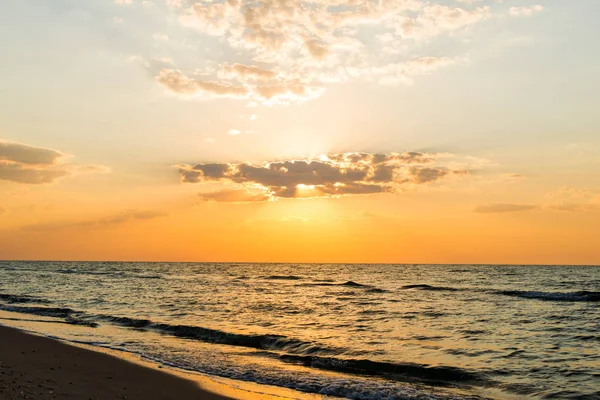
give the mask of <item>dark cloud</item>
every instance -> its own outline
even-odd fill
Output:
[[[434,182],[439,180],[447,176],[452,174],[457,175],[463,175],[468,174],[468,171],[458,170],[451,170],[447,168],[421,167],[410,167],[410,179],[413,183],[420,184]]]
[[[497,203],[493,204],[477,206],[474,211],[478,213],[496,213],[519,212],[528,211],[536,209],[537,207],[536,205],[526,204],[512,204]]]
[[[65,155],[60,152],[55,150],[36,147],[19,143],[8,142],[0,140],[0,161],[4,161],[32,165],[50,165],[54,164]]]
[[[227,182],[263,191],[263,197],[251,194],[243,190],[236,190],[201,194],[202,199],[229,202],[252,201],[264,201],[268,198],[298,198],[386,193],[394,192],[397,186],[404,183],[422,184],[435,182],[451,175],[467,174],[467,171],[457,170],[442,167],[428,166],[436,160],[436,155],[415,152],[385,154],[355,153],[329,154],[316,160],[298,160],[280,161],[262,164],[240,163],[203,163],[192,165],[179,165],[180,179],[185,183],[195,183],[211,181]]]
[[[102,218],[79,221],[67,221],[61,222],[43,223],[24,226],[22,229],[30,231],[40,231],[57,230],[69,228],[88,227],[108,227],[125,223],[129,221],[142,220],[148,220],[168,215],[162,211],[150,210],[127,210],[120,213]]]
[[[180,170],[182,181],[186,183],[197,183],[203,180],[219,180],[226,176],[230,168],[229,164],[210,163],[208,164],[198,164],[189,169],[184,166]]]

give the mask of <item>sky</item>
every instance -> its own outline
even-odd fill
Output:
[[[600,264],[600,113],[600,41],[600,2],[593,0],[9,0],[0,2],[0,182],[0,259],[283,262],[564,264]]]

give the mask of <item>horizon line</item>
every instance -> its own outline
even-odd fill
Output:
[[[381,263],[371,262],[316,262],[264,261],[170,261],[158,260],[154,261],[142,260],[62,260],[40,259],[4,259],[0,258],[0,262],[71,262],[94,263],[169,263],[192,264],[293,264],[316,265],[330,264],[335,265],[400,265],[415,266],[420,265],[437,266],[441,266],[445,265],[450,266],[529,266],[552,267],[569,267],[573,266],[580,267],[600,267],[600,264],[548,264],[526,263],[521,264],[503,263],[405,263],[401,263],[385,262]]]

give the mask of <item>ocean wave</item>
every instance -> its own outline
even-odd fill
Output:
[[[140,279],[160,279],[164,278],[160,275],[145,275],[141,274],[143,275],[138,275],[126,276],[128,277]]]
[[[434,286],[426,284],[411,284],[409,285],[405,285],[400,288],[404,290],[412,289],[430,291],[460,291],[463,289],[458,288],[439,286]]]
[[[77,269],[59,269],[57,270],[49,270],[46,272],[52,272],[62,274],[72,274],[83,275],[104,276],[116,276],[118,277],[125,276],[125,272],[121,271],[93,271]]]
[[[104,322],[129,328],[138,329],[146,329],[186,339],[198,340],[209,343],[222,344],[264,350],[280,351],[303,355],[332,355],[339,354],[349,351],[346,349],[323,346],[316,343],[274,334],[240,334],[227,332],[215,329],[185,325],[178,325],[156,322],[146,319],[140,319],[100,314],[88,314],[68,308],[48,307],[26,307],[7,305],[0,305],[0,309],[9,311],[63,319],[67,323],[92,327],[98,326],[98,322]]]
[[[358,283],[354,281],[338,282],[326,280],[318,280],[308,283],[301,283],[296,286],[311,286],[334,287],[341,287],[361,289],[368,293],[384,293],[389,292],[384,289],[378,288],[372,285]]]
[[[301,280],[304,278],[303,277],[292,275],[270,275],[272,276],[268,276],[262,277],[262,279],[269,280]]]
[[[35,303],[46,304],[51,303],[47,300],[32,296],[20,295],[14,295],[10,294],[0,293],[0,300],[9,303]]]
[[[221,344],[266,350],[284,351],[296,354],[310,355],[317,354],[340,354],[347,351],[346,349],[322,346],[315,343],[273,334],[240,334],[227,332],[215,329],[186,325],[175,325],[164,323],[154,322],[150,320],[106,315],[93,315],[86,318],[88,320],[98,320],[125,327],[140,329],[146,329],[173,336],[186,339],[198,340],[209,343]]]
[[[300,284],[297,286],[332,286],[353,287],[360,288],[362,287],[369,288],[373,286],[362,284],[352,281],[347,281],[342,283],[338,283],[334,281],[324,280],[318,280],[313,282]]]
[[[600,292],[590,291],[562,292],[552,292],[530,291],[506,290],[504,291],[497,291],[493,293],[506,296],[540,300],[545,301],[579,302],[600,302]]]
[[[431,383],[453,385],[459,383],[466,383],[483,382],[488,380],[484,374],[456,367],[444,366],[432,366],[423,364],[409,363],[394,363],[374,361],[366,359],[344,359],[328,357],[308,356],[302,356],[285,354],[279,357],[283,361],[301,364],[309,367],[339,372],[373,376],[384,376],[389,379],[414,382],[415,381],[421,381]]]
[[[179,358],[175,360],[166,361],[160,356],[154,356],[144,355],[144,357],[171,367],[234,379],[287,388],[306,393],[311,393],[323,396],[359,400],[485,400],[481,397],[476,395],[469,395],[463,392],[447,392],[442,389],[426,386],[420,383],[412,384],[401,379],[381,379],[381,375],[371,374],[361,372],[344,375],[330,374],[316,374],[305,371],[269,368],[265,369],[259,368],[249,365],[239,368],[211,362],[202,363],[192,362]],[[253,355],[280,359],[277,354],[256,351]],[[438,386],[455,386],[449,382],[439,382]],[[407,379],[418,383],[420,379]],[[301,363],[301,362],[288,360],[288,362]],[[326,371],[331,368],[321,368]]]
[[[163,276],[156,274],[152,274],[138,273],[127,271],[98,271],[86,270],[74,268],[53,269],[49,269],[42,271],[25,269],[21,268],[19,269],[13,269],[22,272],[38,272],[60,274],[72,275],[95,276],[102,276],[120,278],[150,279],[161,279]]]
[[[78,312],[69,308],[49,307],[20,306],[6,305],[0,305],[0,309],[7,311],[16,312],[35,315],[42,316],[58,318],[67,318],[74,314]]]

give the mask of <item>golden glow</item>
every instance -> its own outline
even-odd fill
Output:
[[[0,259],[91,259],[388,262],[511,262],[600,264],[600,251],[595,243],[600,225],[600,121],[592,95],[600,91],[597,55],[584,45],[598,28],[593,5],[554,1],[540,9],[527,7],[513,13],[507,1],[381,1],[364,8],[357,2],[331,7],[334,2],[274,2],[267,11],[247,19],[245,2],[204,1],[206,12],[195,12],[181,1],[108,1],[64,7],[52,2],[0,2],[0,13],[12,40],[3,49],[2,76],[10,77],[0,93]],[[33,38],[26,28],[34,15],[44,33]],[[77,60],[65,74],[65,60]]]

